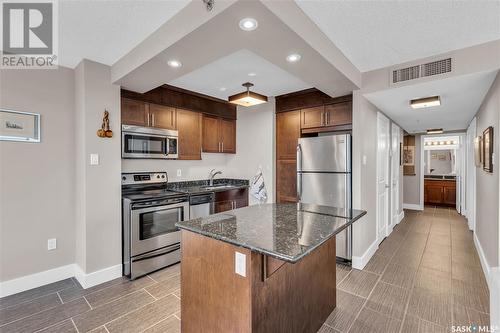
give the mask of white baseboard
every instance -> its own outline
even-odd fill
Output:
[[[73,277],[75,272],[75,265],[73,264],[63,266],[41,272],[28,275],[2,282],[0,282],[0,298],[24,291],[69,278]]]
[[[491,268],[488,263],[481,245],[478,238],[477,237],[477,233],[473,233],[473,238],[475,246],[479,256],[483,272],[486,278],[488,285],[488,286],[491,291],[491,283],[490,278],[491,272]]]
[[[378,248],[378,243],[377,238],[363,254],[361,257],[356,256],[352,256],[352,267],[356,269],[362,270],[374,254]]]
[[[404,210],[399,214],[398,219],[397,225],[398,224],[403,220],[405,215]]]
[[[493,327],[500,328],[500,267],[495,267],[490,270],[490,325]]]
[[[403,209],[416,210],[422,211],[423,209],[423,207],[418,204],[408,204],[404,203],[403,205]]]
[[[86,289],[94,286],[114,279],[122,276],[122,266],[121,264],[105,268],[88,274],[85,274],[79,266],[75,264],[75,277],[83,288]]]
[[[82,286],[82,287],[86,289],[99,284],[122,276],[122,265],[116,265],[94,272],[87,274],[86,275],[76,263],[67,265],[37,273],[2,282],[0,282],[0,297],[4,297],[55,282],[68,278],[75,277]]]

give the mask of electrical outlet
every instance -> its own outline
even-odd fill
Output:
[[[235,252],[235,273],[241,276],[246,277],[246,255],[238,252]]]
[[[99,163],[99,155],[97,154],[90,154],[90,165],[98,165]]]
[[[57,242],[56,238],[51,238],[53,239],[48,239],[47,245],[47,249],[50,251],[51,250],[55,250],[57,247]]]
[[[181,177],[182,175],[182,170],[181,169],[177,169],[177,177]]]

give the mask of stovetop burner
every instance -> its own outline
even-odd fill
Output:
[[[155,172],[153,173],[126,173],[122,174],[122,197],[132,200],[139,200],[155,198],[178,197],[186,196],[186,194],[168,189],[167,187],[168,181],[167,172]]]

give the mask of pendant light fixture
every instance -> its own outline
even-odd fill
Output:
[[[250,91],[250,87],[254,86],[251,82],[247,82],[242,84],[247,90],[244,92],[229,96],[228,101],[231,103],[246,107],[266,103],[268,100],[267,96],[266,96]]]

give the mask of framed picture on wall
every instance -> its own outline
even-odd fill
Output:
[[[492,159],[493,149],[493,127],[489,126],[491,127],[486,128],[483,133],[483,169],[487,172],[492,173],[493,171],[493,163]]]
[[[404,166],[414,166],[415,164],[414,155],[415,157],[415,147],[413,146],[406,146],[404,152],[404,156],[403,160]]]
[[[477,136],[474,140],[474,156],[475,166],[478,167],[482,166],[483,160],[482,141],[482,136]]]
[[[0,109],[0,141],[36,142],[40,142],[40,116],[39,114]]]

